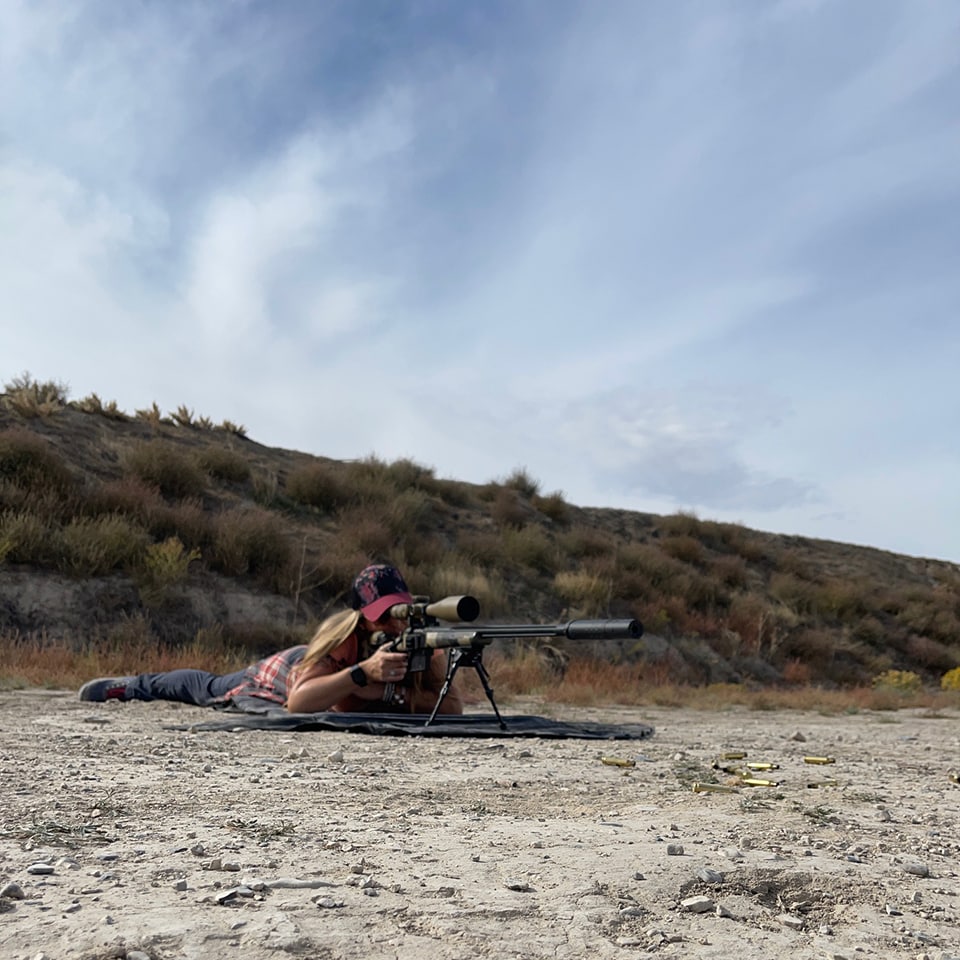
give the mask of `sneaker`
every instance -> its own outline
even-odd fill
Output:
[[[82,686],[79,691],[79,699],[83,701],[102,702],[114,699],[124,701],[128,699],[126,691],[127,685],[135,678],[131,677],[115,677],[113,678],[100,678],[89,681]]]

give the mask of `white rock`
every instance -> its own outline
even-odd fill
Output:
[[[704,913],[715,909],[715,902],[706,896],[696,896],[682,900],[680,906],[682,911],[694,913]]]

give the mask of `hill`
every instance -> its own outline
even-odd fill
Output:
[[[0,393],[0,634],[63,639],[147,635],[158,644],[184,643],[211,633],[258,653],[300,640],[319,617],[342,600],[353,574],[369,560],[388,559],[404,569],[412,590],[433,596],[473,593],[490,621],[555,622],[582,616],[636,616],[647,628],[642,641],[565,651],[642,665],[643,675],[697,684],[718,682],[862,684],[888,670],[912,671],[930,683],[960,664],[960,568],[950,563],[815,539],[771,534],[681,513],[667,516],[572,505],[558,492],[545,494],[524,469],[483,486],[439,477],[413,460],[344,462],[258,444],[234,423],[215,424],[185,408],[165,415],[155,406],[128,414],[94,396],[69,403],[64,387],[23,376]]]

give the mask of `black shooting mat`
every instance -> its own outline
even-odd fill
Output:
[[[567,722],[536,716],[504,716],[505,730],[493,714],[440,715],[428,725],[424,725],[429,715],[405,715],[326,712],[305,714],[290,713],[280,708],[250,713],[220,712],[217,720],[187,725],[166,726],[166,729],[241,732],[249,730],[306,731],[332,731],[389,736],[474,737],[612,740],[640,740],[650,738],[654,732],[653,726],[636,723],[617,724],[593,722]]]

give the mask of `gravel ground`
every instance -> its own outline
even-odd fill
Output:
[[[189,725],[211,719],[211,711],[168,703],[82,704],[73,692],[0,692],[0,955],[4,960],[238,958],[500,958],[671,957],[912,958],[960,958],[960,730],[957,713],[909,711],[827,716],[811,713],[652,709],[557,710],[560,719],[651,723],[657,731],[641,742],[389,738],[347,733],[190,732]],[[731,785],[736,792],[694,792],[693,784]],[[737,770],[776,784],[744,787]],[[538,712],[538,705],[512,703],[505,714]],[[749,761],[777,764],[774,770],[745,770]],[[804,756],[831,757],[832,764],[806,764]]]

